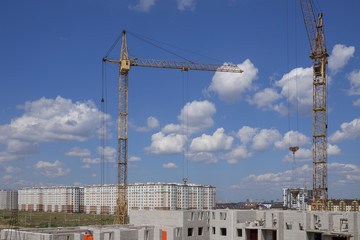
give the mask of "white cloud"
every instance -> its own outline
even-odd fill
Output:
[[[352,95],[360,95],[360,70],[354,70],[347,76],[350,81],[351,87],[349,91],[349,94]],[[357,100],[358,103],[360,100]]]
[[[109,146],[105,146],[105,148],[104,148],[101,146],[100,145],[97,149],[99,155],[101,156],[103,153],[104,157],[104,160],[107,162],[115,162],[117,158],[117,149],[114,148]]]
[[[335,155],[339,155],[341,154],[341,150],[337,145],[333,145],[329,143],[327,145],[327,152],[328,156]]]
[[[270,188],[270,191],[278,190],[280,186],[281,187],[289,186],[291,183],[293,171],[291,170],[287,170],[283,172],[273,173],[266,173],[258,175],[252,174],[242,179],[239,184],[230,186],[231,189],[251,189],[255,187],[259,188],[261,186],[266,189]],[[302,177],[297,181],[304,182],[312,173],[312,169],[313,168],[306,164],[297,169],[298,174]]]
[[[335,74],[341,70],[347,63],[351,57],[353,57],[355,51],[355,47],[351,46],[348,47],[344,45],[340,44],[336,44],[333,48],[332,52],[328,60],[328,65],[331,72]]]
[[[129,158],[129,162],[136,162],[141,161],[141,158],[136,156],[132,156]]]
[[[70,150],[70,151],[65,154],[67,156],[73,156],[84,157],[89,156],[91,155],[90,150],[86,149],[82,149],[78,147],[75,147]]]
[[[92,101],[72,103],[72,100],[63,98],[59,96],[55,99],[50,99],[44,98],[31,102],[27,102],[19,108],[24,109],[24,113],[21,117],[13,119],[10,124],[0,125],[0,132],[2,133],[0,137],[0,142],[6,145],[5,150],[0,153],[0,162],[5,161],[19,160],[29,155],[36,154],[38,144],[44,142],[69,141],[85,141],[92,137],[100,125],[101,114]],[[106,115],[105,118],[108,119],[110,115]]]
[[[279,149],[281,150],[289,148],[291,146],[303,146],[311,144],[311,139],[303,134],[296,131],[290,131],[286,133],[281,140],[275,142],[275,149]]]
[[[35,165],[34,168],[38,170],[39,170],[39,174],[49,178],[54,178],[68,175],[71,171],[70,168],[64,169],[61,166],[64,164],[57,160],[54,163],[42,161],[38,161]]]
[[[354,139],[360,136],[360,119],[358,118],[350,122],[346,122],[341,124],[340,128],[342,129],[340,130],[338,130],[329,137],[329,141],[332,142],[339,142],[350,139]]]
[[[261,131],[254,136],[253,141],[251,148],[253,150],[259,152],[263,152],[267,150],[273,143],[281,139],[281,135],[277,130],[273,129],[262,129]]]
[[[312,111],[313,97],[312,99],[313,91],[312,93],[313,81],[313,71],[312,67],[306,68],[300,68],[302,67],[291,70],[289,73],[283,75],[283,76],[280,80],[275,82],[273,86],[281,88],[280,94],[290,103],[290,108],[293,111],[299,110],[299,113],[306,114],[310,115]],[[285,115],[288,113],[288,109],[284,107],[283,103],[272,105],[272,109],[279,112],[280,114]]]
[[[303,162],[312,161],[313,155],[313,153],[311,149],[306,149],[300,148],[299,150],[295,152],[295,162]],[[289,151],[289,153],[284,157],[282,161],[285,162],[292,162],[293,160],[293,153]]]
[[[228,153],[221,157],[226,160],[228,164],[237,164],[240,159],[244,159],[248,158],[252,156],[252,152],[251,154],[247,149],[246,146],[242,145],[240,145],[232,149],[232,151]]]
[[[178,167],[175,163],[169,162],[170,163],[163,164],[162,167],[165,168],[178,168]]]
[[[213,164],[218,162],[218,160],[216,156],[212,153],[208,152],[197,152],[195,153],[188,153],[187,155],[191,161],[197,162],[201,162],[207,164]]]
[[[12,179],[12,175],[6,175],[2,177],[3,180],[7,180]]]
[[[84,164],[86,165],[82,165],[81,168],[88,169],[90,168],[90,165],[88,164]]]
[[[164,135],[164,133],[160,132],[159,133],[153,134],[152,137],[152,142],[150,146],[144,149],[147,151],[153,154],[159,155],[166,154],[175,154],[183,152],[184,147],[186,139],[186,136],[178,134],[174,134]]]
[[[214,104],[206,100],[202,101],[198,101],[194,101],[186,104],[182,109],[178,119],[181,123],[180,125],[173,124],[169,124],[165,126],[162,130],[163,133],[173,133],[184,134],[188,133],[189,135],[194,133],[203,131],[214,124],[212,117],[216,112],[216,109]]]
[[[4,168],[6,173],[12,173],[21,172],[22,170],[23,169],[11,166],[5,166]]]
[[[277,110],[275,109],[274,109],[273,102],[274,102],[282,97],[279,93],[277,93],[275,89],[269,88],[265,88],[265,89],[256,93],[253,97],[248,99],[248,102],[251,104],[256,104],[258,108],[259,108],[266,110]]]
[[[178,9],[181,11],[188,10],[186,9],[193,10],[194,10],[196,6],[196,1],[194,0],[177,0],[178,5]]]
[[[253,137],[255,136],[259,129],[257,128],[252,128],[248,126],[243,126],[238,132],[236,135],[241,141],[243,144],[247,144],[248,142],[252,141]]]
[[[136,131],[141,132],[148,132],[159,127],[159,121],[154,117],[151,116],[147,118],[147,126],[142,127],[138,127],[136,126],[131,123],[129,125],[135,129]]]
[[[84,158],[81,160],[83,163],[90,164],[97,164],[101,163],[101,159],[99,158]],[[82,168],[86,168],[88,167],[84,167]]]
[[[218,128],[213,134],[212,136],[204,134],[203,133],[201,137],[194,138],[191,143],[190,146],[190,150],[196,152],[212,152],[225,151],[230,149],[232,145],[234,138],[225,134],[223,128]]]
[[[129,10],[130,9],[142,12],[149,12],[151,7],[154,5],[155,5],[155,0],[139,0],[139,3],[134,6],[129,6]]]
[[[248,59],[242,63],[237,66],[245,71],[242,73],[236,73],[216,72],[213,77],[210,85],[206,92],[213,92],[217,93],[222,100],[229,102],[233,102],[241,99],[243,94],[247,91],[254,89],[253,82],[257,77],[258,70],[251,61]]]
[[[360,99],[358,99],[352,103],[354,104],[352,105],[360,107]]]

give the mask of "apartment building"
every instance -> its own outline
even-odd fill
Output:
[[[297,190],[299,191],[295,198],[294,196],[293,196],[290,188],[283,188],[283,206],[288,208],[302,210],[306,210],[308,201],[312,199],[312,190],[308,190],[307,188],[298,188]]]
[[[17,206],[18,198],[18,191],[16,190],[0,190],[0,210],[10,210],[17,209],[18,205]]]
[[[145,184],[139,183],[128,186],[128,200],[129,210],[178,210],[195,209],[199,210],[214,209],[215,205],[216,188],[211,186],[199,185],[194,184],[164,183],[149,183]]]
[[[61,212],[65,212],[69,213],[74,212],[81,212],[84,204],[82,200],[83,198],[81,195],[83,194],[83,190],[78,187],[51,187],[47,188],[29,188],[19,189],[18,194],[19,192],[18,205],[20,210],[29,211]]]
[[[117,185],[92,185],[94,186],[76,187],[61,187],[39,188],[27,188],[19,190],[19,209],[27,211],[66,212],[84,212],[90,214],[116,214],[117,197]],[[137,183],[132,185],[128,185],[127,191],[128,197],[128,210],[185,210],[189,209],[206,210],[215,208],[215,203],[216,187],[199,185],[193,184],[165,183]]]

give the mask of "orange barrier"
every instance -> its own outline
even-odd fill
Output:
[[[84,240],[93,240],[93,236],[91,235],[85,234],[84,236]]]
[[[166,231],[162,231],[162,240],[167,240],[167,232]]]

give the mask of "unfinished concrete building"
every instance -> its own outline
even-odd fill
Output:
[[[40,229],[34,230],[2,230],[1,235],[1,240],[16,240],[20,239],[35,240],[146,240],[241,240],[360,240],[360,212],[301,211],[251,210],[236,210],[222,209],[220,210],[186,210],[180,211],[162,210],[142,211],[144,210],[130,211],[130,225],[92,226],[73,228]]]

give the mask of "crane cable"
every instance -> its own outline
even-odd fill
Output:
[[[185,179],[188,180],[189,176],[189,124],[189,113],[187,103],[189,103],[189,86],[188,71],[182,71],[182,95],[183,109],[184,109],[182,122],[183,122],[182,130],[185,141],[183,149],[183,179],[185,183]]]

